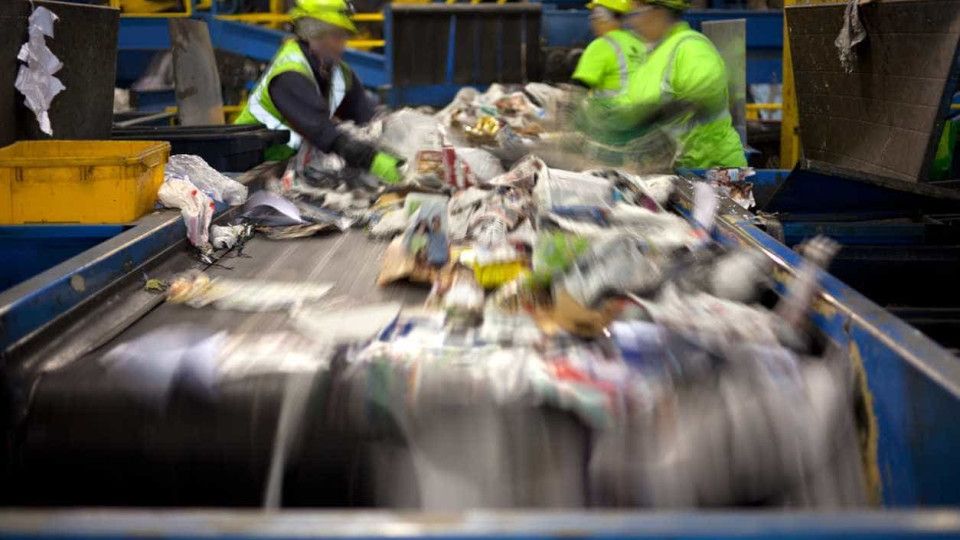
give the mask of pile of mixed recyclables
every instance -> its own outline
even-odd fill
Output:
[[[380,116],[364,127],[346,123],[340,126],[355,138],[369,142],[403,159],[406,164],[406,175],[402,183],[387,190],[368,172],[346,166],[340,156],[320,152],[307,143],[303,144],[282,177],[267,180],[266,191],[279,197],[261,196],[248,202],[244,214],[247,219],[259,225],[259,231],[273,238],[289,238],[375,225],[384,212],[380,206],[394,199],[382,197],[385,191],[404,193],[412,189],[439,192],[452,189],[447,178],[455,178],[456,187],[463,188],[488,180],[503,173],[502,161],[512,162],[527,154],[530,146],[539,142],[544,130],[553,120],[560,90],[544,84],[532,83],[511,92],[496,84],[482,94],[471,88],[462,89],[451,104],[439,112],[424,112],[407,109]],[[293,204],[294,209],[277,197]]]
[[[760,505],[827,508],[866,503],[853,411],[856,398],[846,352],[818,334],[808,318],[819,269],[829,263],[837,246],[819,237],[808,244],[808,257],[784,295],[774,294],[770,259],[715,232],[718,196],[711,186],[668,175],[636,176],[613,170],[556,170],[532,154],[507,163],[489,150],[515,136],[534,137],[533,119],[543,112],[527,95],[493,88],[485,95],[467,90],[436,116],[403,109],[356,133],[409,160],[405,182],[385,189],[361,172],[346,173],[337,158],[301,152],[283,177],[269,187],[287,198],[337,215],[338,227],[365,227],[372,238],[391,239],[381,263],[380,285],[403,280],[432,287],[426,306],[415,311],[404,309],[376,339],[353,345],[331,391],[344,396],[345,421],[370,427],[386,421],[403,432],[416,466],[416,481],[386,489],[384,505],[397,506],[414,499],[426,509],[528,506],[582,507],[635,506],[667,508]],[[680,184],[692,191],[692,215],[681,215],[674,201]]]

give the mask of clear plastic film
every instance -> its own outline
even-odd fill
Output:
[[[66,88],[55,75],[63,66],[62,62],[55,56],[46,44],[46,38],[54,38],[54,23],[59,19],[53,12],[44,7],[35,7],[28,20],[28,40],[22,46],[16,58],[25,64],[20,66],[14,85],[24,96],[24,103],[35,115],[41,130],[52,137],[53,131],[49,116],[49,109],[54,98]]]
[[[224,202],[233,206],[242,204],[246,201],[248,190],[246,186],[222,174],[211,167],[200,157],[195,155],[174,155],[169,158],[165,168],[165,177],[175,177],[187,180],[213,199],[218,202]]]

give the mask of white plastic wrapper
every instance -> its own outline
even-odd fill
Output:
[[[714,225],[717,211],[719,206],[719,200],[713,187],[709,184],[701,182],[694,183],[694,201],[693,218],[698,223],[707,231],[711,231]]]
[[[210,241],[214,248],[219,249],[228,249],[234,247],[244,232],[245,227],[241,225],[224,226],[212,225],[210,228]]]
[[[165,168],[165,176],[170,177],[171,175],[185,178],[212,198],[219,202],[224,202],[233,206],[243,204],[246,200],[248,191],[246,186],[225,176],[211,167],[201,158],[195,155],[172,155]]]
[[[435,118],[408,109],[404,109],[388,116],[383,122],[383,131],[379,141],[379,146],[410,163],[414,162],[418,152],[422,150],[439,150],[442,145],[441,127]]]
[[[638,182],[643,186],[644,190],[662,206],[666,205],[675,190],[674,182],[678,177],[671,175],[663,175],[653,174],[651,175],[645,175],[638,177]]]
[[[54,33],[53,26],[58,17],[51,11],[43,7],[36,7],[29,18],[28,40],[21,48],[17,58],[26,65],[21,65],[14,85],[24,96],[24,103],[35,115],[41,130],[52,137],[53,132],[48,113],[53,99],[66,88],[59,79],[53,75],[62,68],[62,63],[46,45],[45,37],[53,37]]]
[[[481,149],[469,148],[456,148],[455,152],[458,158],[464,161],[468,165],[476,180],[481,183],[487,182],[504,173],[504,170],[499,159],[489,152]]]
[[[544,210],[560,207],[594,207],[607,208],[611,206],[613,201],[613,189],[611,183],[607,180],[584,173],[580,173],[556,169],[549,169],[549,175],[543,175],[534,189],[534,198],[537,206]]]
[[[539,102],[545,113],[545,117],[550,118],[555,117],[558,103],[563,98],[563,91],[559,88],[543,83],[532,82],[527,84],[524,88],[525,92],[530,95]]]
[[[168,175],[158,192],[158,198],[165,207],[180,209],[187,229],[188,240],[196,247],[203,247],[209,245],[209,229],[212,218],[215,212],[215,206],[212,200],[204,193],[190,182],[183,178]]]

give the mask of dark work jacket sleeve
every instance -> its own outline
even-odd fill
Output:
[[[315,84],[302,74],[295,72],[285,72],[277,76],[271,81],[268,89],[272,101],[288,124],[298,133],[320,151],[339,154],[349,166],[368,170],[377,150],[370,145],[353,139],[347,135],[339,132],[334,121],[330,117],[329,101],[320,92]]]
[[[343,120],[351,120],[360,125],[366,124],[373,118],[375,111],[375,106],[367,96],[361,82],[356,73],[350,70],[352,81],[350,84],[350,89],[346,94],[339,108],[335,114]]]

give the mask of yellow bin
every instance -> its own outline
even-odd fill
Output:
[[[170,155],[170,143],[159,141],[45,141],[21,141],[0,149],[0,224],[49,223],[122,223],[134,221],[154,208],[158,190],[163,181],[164,167]]]

